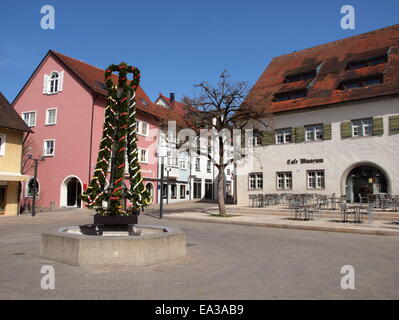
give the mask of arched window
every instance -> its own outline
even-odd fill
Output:
[[[50,80],[49,91],[50,93],[54,93],[58,92],[59,86],[59,73],[57,72],[53,72],[50,76]]]
[[[26,186],[26,197],[33,197],[34,187],[35,180],[34,178],[30,178]],[[40,186],[38,181],[36,179],[36,198],[38,197],[40,190]]]

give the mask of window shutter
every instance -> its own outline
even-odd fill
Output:
[[[352,129],[351,125],[351,121],[346,121],[341,123],[341,139],[343,139],[350,138],[352,135],[351,129]]]
[[[331,140],[331,123],[326,123],[324,124],[323,125],[323,140]]]
[[[58,90],[58,92],[64,91],[63,90],[63,83],[64,71],[61,71],[59,74]]]
[[[389,119],[389,134],[399,134],[399,115],[395,115],[397,116],[390,116]]]
[[[46,73],[44,76],[43,89],[43,94],[47,94],[48,92],[48,87],[49,77]]]
[[[375,117],[377,118],[373,118],[373,136],[382,136],[384,131],[383,128],[383,118],[381,117]]]
[[[275,143],[275,131],[273,130],[269,130],[267,131],[262,131],[260,132],[261,136],[261,145],[271,145]]]
[[[291,141],[293,144],[296,140],[296,132],[295,128],[290,128],[291,132]]]
[[[295,130],[295,141],[296,143],[300,143],[305,141],[305,130],[304,126],[300,126],[302,127],[296,127]]]

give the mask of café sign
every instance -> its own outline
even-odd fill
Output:
[[[287,163],[288,165],[303,164],[322,163],[324,162],[324,159],[308,159],[303,158],[299,159],[291,159],[287,160]]]

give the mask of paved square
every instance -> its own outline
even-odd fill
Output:
[[[149,267],[99,268],[85,269],[45,260],[39,257],[40,233],[53,227],[87,223],[91,221],[90,212],[85,210],[70,210],[39,214],[33,218],[27,215],[0,218],[0,299],[399,299],[399,237],[365,235],[278,229],[273,228],[185,221],[160,220],[141,214],[139,223],[175,226],[187,232],[188,252],[186,258]],[[343,265],[352,265],[355,269],[355,290],[341,290],[340,285],[341,275],[340,270]],[[47,264],[55,267],[55,290],[42,290],[40,268]],[[184,206],[192,208],[195,204],[167,205],[167,211],[185,210]]]

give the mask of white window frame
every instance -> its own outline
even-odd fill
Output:
[[[140,163],[148,163],[148,149],[142,148],[138,148],[138,158]],[[142,156],[142,151],[145,151],[145,158],[143,161]]]
[[[352,133],[352,137],[356,137],[371,136],[373,135],[373,123],[372,118],[363,118],[365,119],[361,119],[353,120],[351,121]],[[366,130],[369,130],[368,134],[366,134]]]
[[[316,141],[323,140],[323,125],[319,124],[314,124],[316,125],[311,125],[305,126],[305,141]]]
[[[186,160],[179,160],[179,168],[185,170],[186,168]]]
[[[136,120],[137,130],[137,134],[144,136],[149,136],[149,124],[147,122],[140,120]],[[146,129],[146,133],[143,133],[143,125]]]
[[[5,156],[6,139],[6,135],[4,134],[0,134],[0,156]]]
[[[35,127],[37,122],[37,110],[34,110],[30,111],[25,111],[21,113],[22,117],[22,118],[29,128],[30,127]],[[32,124],[27,123],[25,120],[25,114],[34,114],[34,123]]]
[[[197,157],[195,161],[195,171],[199,172],[201,168],[200,160],[201,159]]]
[[[44,139],[43,148],[43,155],[46,157],[54,157],[55,155],[55,146],[56,144],[55,139]],[[48,141],[53,141],[53,152],[52,154],[48,154],[47,151],[47,142],[50,142]]]
[[[307,173],[307,188],[310,189],[324,189],[325,187],[325,171],[323,170],[308,170]]]
[[[49,126],[50,125],[56,125],[57,123],[57,116],[58,112],[57,108],[47,108],[46,111],[46,116],[45,125]],[[54,121],[55,119],[54,123],[50,123],[49,120],[49,112],[53,110],[55,110],[55,114]]]
[[[263,173],[259,172],[253,172],[255,173],[250,173],[248,176],[248,189],[251,190],[262,190],[263,188]]]
[[[275,139],[276,144],[280,144],[291,143],[292,141],[292,133],[291,128],[286,128],[282,129],[278,129],[276,130]],[[290,139],[288,140],[287,138],[289,135]]]
[[[293,189],[293,185],[292,172],[276,172],[276,189],[281,190],[291,190]]]
[[[45,74],[44,77],[43,90],[43,94],[50,95],[57,94],[63,91],[63,85],[64,71],[60,71],[54,70],[49,73],[50,74]],[[53,74],[58,74],[57,85],[57,90],[54,90],[53,92],[49,91],[51,90],[52,78],[51,78]]]

